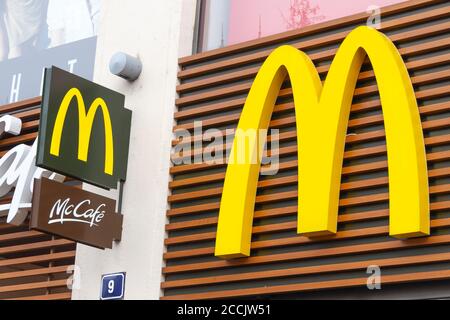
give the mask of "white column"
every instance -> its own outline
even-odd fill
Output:
[[[159,1],[137,0],[130,1],[116,0],[102,1],[101,21],[98,40],[94,81],[126,95],[126,107],[133,111],[127,181],[124,186],[123,203],[122,211],[124,218],[122,241],[115,245],[113,249],[104,251],[82,245],[77,245],[76,263],[80,284],[80,288],[74,288],[73,299],[99,299],[101,274],[126,271],[125,299],[156,299],[160,298],[161,271],[163,259],[168,189],[173,118],[175,106],[178,63],[178,57],[191,54],[197,0],[181,0]],[[144,68],[139,79],[131,83],[110,74],[108,67],[110,57],[119,50],[140,57]],[[97,190],[93,187],[84,185],[85,189]]]

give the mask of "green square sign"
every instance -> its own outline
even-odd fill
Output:
[[[119,180],[125,181],[126,177],[132,112],[124,107],[124,95],[55,67],[45,70],[42,106],[38,139],[38,147],[36,161],[37,166],[105,188],[116,188]]]

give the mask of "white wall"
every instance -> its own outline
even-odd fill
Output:
[[[176,97],[175,87],[177,83],[178,57],[191,54],[195,15],[196,0],[129,0],[103,0],[102,14],[98,42],[94,81],[126,95],[126,107],[133,110],[130,150],[127,180],[124,187],[122,214],[124,218],[122,242],[116,244],[113,249],[104,251],[81,245],[77,245],[76,264],[79,268],[75,276],[80,278],[80,287],[73,290],[73,299],[99,299],[101,274],[125,271],[127,273],[125,299],[158,299],[160,295],[161,271],[164,246],[166,216],[169,174],[174,105]],[[143,72],[137,81],[130,83],[110,74],[108,67],[110,57],[116,50],[139,56],[143,64]],[[84,189],[94,189],[90,185]]]

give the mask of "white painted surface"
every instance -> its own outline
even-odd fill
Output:
[[[126,272],[125,299],[158,299],[161,293],[160,289],[162,261],[164,245],[169,174],[174,105],[176,94],[178,63],[178,57],[191,54],[195,15],[196,0],[176,0],[162,1],[136,0],[124,2],[120,0],[103,1],[99,34],[94,81],[126,95],[126,107],[133,110],[128,174],[124,189],[122,213],[124,214],[124,220],[122,242],[115,244],[113,249],[104,251],[81,245],[77,247],[76,262],[80,287],[73,290],[73,299],[99,299],[101,275],[107,273]],[[118,51],[122,51],[139,57],[143,64],[143,70],[139,79],[131,83],[110,74],[108,64],[111,56]],[[84,189],[94,189],[90,185]]]

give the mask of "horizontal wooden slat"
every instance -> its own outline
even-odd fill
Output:
[[[302,251],[259,256],[230,260],[221,260],[209,262],[205,262],[163,267],[163,274],[180,273],[194,271],[218,269],[227,268],[235,266],[244,266],[266,264],[278,262],[297,261],[313,258],[319,258],[340,256],[345,255],[398,250],[398,249],[422,247],[440,244],[446,244],[450,243],[450,235],[440,235],[421,238],[417,238],[402,240],[392,240],[374,243],[351,245],[340,247],[333,247],[321,249],[307,250]]]
[[[297,284],[293,284],[252,288],[218,291],[210,291],[203,293],[165,296],[160,299],[164,300],[182,300],[205,299],[214,299],[230,297],[243,297],[247,296],[267,294],[311,291],[328,288],[347,288],[367,285],[367,277],[359,278],[313,282]],[[383,285],[422,281],[427,280],[445,280],[450,279],[450,270],[440,270],[438,271],[431,271],[412,273],[407,273],[395,275],[383,275]]]
[[[254,241],[251,246],[252,249],[268,248],[291,245],[296,245],[321,241],[332,241],[349,238],[357,237],[379,235],[387,230],[378,227],[373,229],[368,228],[356,230],[345,231],[340,231],[335,235],[331,237],[310,238],[297,236],[289,238],[273,240],[264,240]],[[389,217],[389,212],[387,208],[384,210],[365,211],[358,213],[338,215],[338,222],[356,222],[358,221],[385,218]],[[164,253],[165,260],[178,259],[199,256],[214,255],[214,247],[205,247],[196,249],[171,251]],[[290,206],[281,208],[265,210],[255,211],[254,219],[279,216],[292,215],[297,214],[297,206]],[[450,201],[431,203],[430,210],[433,212],[450,209]],[[363,229],[364,235],[360,234]],[[432,221],[432,225],[436,223]]]
[[[221,116],[213,119],[203,120],[201,123],[202,129],[206,129],[212,127],[217,127],[234,123],[238,124],[237,123],[240,117],[240,113],[230,114],[231,115]],[[423,75],[412,77],[411,80],[414,85],[422,85],[430,82],[431,81],[442,81],[450,79],[450,72],[447,70],[443,71],[434,72]],[[363,93],[365,94],[377,92],[377,85],[370,85],[355,90],[355,97]],[[195,127],[195,122],[188,123],[174,126],[173,132],[180,130],[193,130]],[[283,108],[283,112],[294,110],[294,105],[292,102],[287,108]],[[272,120],[270,124],[270,128],[275,128],[280,127],[275,120]],[[292,89],[284,89],[282,93],[287,90],[292,94]],[[277,114],[281,111],[276,111],[274,108],[274,114]],[[176,144],[177,140],[174,140]]]
[[[14,113],[14,117],[20,118],[23,121],[25,121],[31,118],[39,118],[41,110],[41,108],[37,108],[29,110]]]
[[[368,142],[385,138],[385,134],[384,130],[380,130],[363,133],[347,135],[346,141],[346,145],[351,145],[355,143]],[[353,129],[375,125],[384,124],[383,114],[379,114],[350,120],[348,123],[348,129],[352,130]],[[196,148],[188,149],[180,154],[172,154],[171,158],[174,163],[187,162],[186,160],[198,155],[203,155],[205,151],[209,147],[202,147]],[[446,127],[450,127],[450,118],[443,118],[441,119],[431,120],[422,122],[422,130],[427,131],[441,129]],[[296,141],[297,138],[295,126],[291,131],[279,133],[275,135],[268,135],[267,138],[268,142],[276,141],[281,142]],[[295,125],[296,121],[295,115],[271,121],[271,126],[276,127],[275,122],[277,125],[282,124],[286,126],[289,124]],[[225,155],[228,153],[224,153],[230,150],[233,144],[233,142],[226,143],[226,139],[223,144],[218,144],[214,146],[215,152],[221,152]],[[436,142],[434,138],[425,139],[428,146],[444,143],[448,141]],[[427,109],[418,108],[422,116],[428,115],[428,111],[433,109],[431,108],[425,108]],[[450,111],[450,103],[443,103],[445,109],[440,107],[439,104],[435,106],[442,110],[446,110]],[[280,149],[280,155],[284,155],[283,150]],[[275,154],[271,150],[269,150],[269,154]],[[220,159],[225,163],[225,158]],[[440,139],[446,136],[442,135]]]
[[[51,294],[35,296],[22,297],[18,298],[8,299],[6,300],[70,300],[72,295],[72,293],[70,292],[67,292],[63,293]]]
[[[39,237],[44,235],[43,233],[36,231],[21,231],[23,232],[8,233],[4,234],[0,234],[0,242],[7,241],[22,239],[25,239]]]
[[[450,91],[450,85],[447,85],[415,92],[416,93],[416,97],[419,101],[427,99],[440,98],[438,97],[448,96]],[[212,126],[216,126],[226,124],[235,123],[239,120],[240,114],[234,114],[236,115],[221,116],[214,120],[210,121],[206,120],[202,122],[202,128],[204,129]],[[449,109],[449,104],[445,102],[420,107],[419,110],[422,115],[429,115],[450,110]],[[377,99],[367,102],[352,104],[352,114],[355,109],[362,111],[371,111],[377,108],[381,108],[380,101]],[[295,124],[295,116],[290,116],[279,119],[270,121],[269,128],[280,128]],[[203,134],[184,138],[180,142],[177,138],[172,141],[173,146],[180,144],[188,144],[194,142],[203,140]],[[274,109],[274,114],[278,114],[278,112],[294,111],[294,103],[287,103],[280,105],[276,105]],[[364,125],[363,120],[354,119],[356,120],[348,122],[350,127],[356,127]],[[234,135],[234,129],[220,130],[221,135],[225,138],[231,135]],[[377,119],[375,122],[371,121],[367,121],[367,125],[381,122],[381,118],[368,118],[371,119]]]
[[[25,100],[1,106],[0,107],[0,114],[9,114],[16,111],[31,107],[39,106],[41,103],[41,97],[37,97]]]
[[[24,131],[37,130],[39,126],[39,120],[35,120],[33,121],[29,121],[22,124],[22,132]]]
[[[180,107],[188,105],[227,97],[228,96],[243,94],[248,94],[253,82],[248,83],[240,84],[233,86],[229,86],[225,88],[210,91],[198,94],[195,94],[180,98],[176,100],[176,105]],[[442,71],[442,75],[439,77],[435,76],[434,78],[429,75],[422,75],[410,78],[414,84],[426,84],[441,79],[443,80],[448,79],[448,70]],[[355,97],[366,95],[377,91],[377,86],[372,85],[365,88],[357,88],[354,95]],[[359,76],[359,80],[369,80],[374,78],[374,72],[362,72]],[[285,89],[280,92],[280,96],[283,97],[287,95],[292,94],[292,90],[290,89]],[[418,54],[420,51],[407,52],[411,50],[403,49],[405,50],[399,49],[400,54],[403,50],[405,54]],[[441,43],[441,47],[450,45],[450,41]],[[428,49],[435,50],[436,47],[422,45]],[[322,73],[328,72],[328,66],[324,66]]]
[[[19,136],[15,136],[6,138],[0,140],[0,148],[2,148],[9,147],[10,149],[16,145],[21,144],[31,144],[37,137],[37,132],[31,132],[33,133],[23,134]],[[8,151],[7,149],[5,153]]]
[[[35,250],[39,249],[52,248],[74,244],[74,242],[70,240],[62,239],[57,240],[43,241],[17,245],[9,246],[0,248],[0,254],[8,254],[21,252]]]
[[[219,203],[215,203],[211,203],[199,205],[190,206],[174,209],[169,209],[166,214],[169,216],[202,212],[219,209]],[[360,167],[362,170],[369,171],[378,170],[382,168],[387,168],[387,162],[383,161],[382,162],[378,162],[366,164],[355,166],[344,167],[342,174],[347,174],[353,170],[353,172],[361,172]],[[368,154],[377,155],[386,153],[386,146],[380,146],[378,147],[374,147],[364,148],[358,151],[358,153],[353,152],[350,156],[347,152],[344,154],[344,158],[354,158],[360,155]],[[450,151],[444,151],[440,152],[431,153],[427,154],[427,160],[430,162],[441,161],[445,160],[450,159]],[[292,153],[296,153],[295,149]]]
[[[75,259],[75,251],[67,251],[65,252],[55,253],[40,255],[25,257],[0,260],[0,267],[10,266],[35,263],[44,262],[56,261],[66,259]]]
[[[346,138],[346,146],[350,146],[354,144],[359,144],[365,142],[371,142],[385,139],[385,130],[376,130],[367,132],[355,134],[348,134]],[[203,155],[209,149],[205,148],[188,150],[178,155],[172,155],[172,161],[189,163],[190,158]],[[442,119],[432,120],[421,123],[424,131],[428,131],[442,129],[450,126],[450,120],[446,118]],[[296,141],[297,135],[295,130],[294,130],[275,135],[267,135],[267,141],[270,142],[274,141],[283,142],[291,142]],[[202,179],[194,178],[176,180],[170,183],[170,188],[176,188],[181,186],[185,186],[199,184],[209,179],[209,175],[204,175]],[[436,146],[445,144],[449,142],[449,135],[444,134],[437,136],[425,138],[424,141],[427,146]],[[226,162],[226,158],[222,157],[217,160],[218,152],[227,155],[233,144],[228,142],[227,144],[221,145],[217,144],[214,148],[216,153],[215,162]],[[372,116],[365,120],[369,121],[373,124],[383,124],[383,118],[381,114],[380,116]],[[270,149],[268,151],[268,155],[284,155],[292,151],[287,152],[285,148],[281,148],[279,152],[275,152]],[[448,108],[450,109],[450,104],[448,104]]]
[[[215,182],[222,182],[225,178],[225,172],[219,173],[198,176],[198,177],[175,180],[169,183],[169,188],[174,189],[185,187],[198,186],[203,184]],[[384,161],[380,162],[374,162],[366,164],[346,167],[343,168],[342,175],[348,175],[353,173],[370,172],[386,169],[388,164]],[[450,139],[450,135],[443,135],[441,136],[437,136],[432,140],[425,138],[425,140],[428,144],[428,146],[437,145],[447,143]],[[297,168],[297,160],[280,163],[279,172],[295,169]],[[348,143],[349,138],[353,138],[366,137],[367,135],[371,135],[375,137],[384,136],[384,131],[374,131],[369,133],[346,137]],[[436,176],[439,176],[438,171],[428,172],[430,177],[435,177],[431,172],[436,172]],[[263,166],[261,172],[268,170]]]
[[[172,237],[165,239],[165,245],[169,246],[172,245],[214,240],[216,236],[216,232],[207,232],[205,233],[196,233],[189,235]],[[356,205],[358,204],[375,203],[389,200],[389,196],[386,192],[380,194],[374,194],[367,196],[356,197],[344,199],[340,199],[340,207]],[[275,232],[295,230],[297,226],[296,222],[288,223],[275,224],[253,227],[252,234],[271,233]],[[293,199],[297,198],[297,192],[287,192],[275,194],[273,198],[268,198],[262,199],[268,201],[274,201],[274,198],[278,200],[279,198],[286,199]],[[430,194],[435,194],[450,193],[450,185],[430,186]],[[261,203],[261,196],[257,196],[256,203]]]
[[[39,268],[35,269],[18,271],[10,272],[0,273],[0,280],[13,279],[28,277],[40,275],[48,275],[60,273],[66,273],[69,269],[70,265],[65,265],[63,266],[53,267],[43,268]]]
[[[171,168],[171,174],[194,172],[209,169],[226,167],[226,163],[223,161],[221,162],[214,162],[210,163],[204,162],[203,163],[179,165]],[[363,148],[347,151],[344,154],[344,160],[357,159],[366,156],[377,156],[386,154],[386,148],[385,144],[380,146]],[[297,155],[297,145],[280,148],[271,152],[272,156],[278,155],[279,157],[293,155]],[[428,161],[434,161],[438,160],[440,161],[448,159],[447,158],[446,150],[429,156]],[[426,141],[432,144],[443,144],[442,137],[435,139],[431,137]],[[281,163],[279,170],[283,170],[284,163]],[[269,170],[266,164],[261,170]],[[344,170],[350,170],[353,168],[351,167]],[[372,165],[369,162],[367,166]],[[342,174],[348,174],[347,172]]]
[[[175,203],[185,201],[189,201],[220,196],[222,194],[223,188],[219,187],[217,188],[209,188],[204,190],[182,193],[168,196],[168,201],[171,203]],[[367,179],[343,183],[341,185],[341,191],[352,191],[367,188],[379,187],[388,185],[388,177],[383,177],[379,178]],[[281,178],[274,178],[263,180],[258,182],[258,190],[262,190],[268,188],[278,187],[290,185],[296,185],[298,182],[298,175],[291,175],[289,176],[285,176]],[[450,168],[444,168],[442,169],[429,170],[429,176],[435,178],[450,177]],[[446,141],[450,143],[450,136],[449,134]]]
[[[261,67],[259,66],[233,72],[229,72],[225,74],[217,76],[213,76],[203,79],[184,83],[177,86],[177,92],[180,94],[196,90],[200,90],[218,85],[223,85],[235,81],[239,81],[254,78]],[[448,21],[443,23],[417,30],[406,32],[394,35],[390,38],[394,41],[401,39],[404,41],[409,40],[413,40],[420,36],[430,36],[444,32],[450,28]],[[432,67],[445,64],[448,59],[446,54],[438,56],[415,61],[406,62],[406,66],[409,71],[422,69],[426,67]],[[329,70],[329,65],[317,67],[317,71],[322,75]],[[367,73],[363,73],[363,75],[359,75],[359,79],[363,78],[365,74],[369,75],[373,75],[373,71],[368,71]]]
[[[190,279],[169,281],[163,282],[161,287],[164,289],[185,287],[198,286],[203,286],[211,284],[220,284],[234,282],[240,282],[252,280],[269,279],[308,275],[360,270],[366,270],[368,265],[376,265],[382,268],[426,264],[440,262],[446,262],[450,261],[450,253],[441,253],[437,254],[431,254],[394,258],[341,263],[313,266],[274,270],[262,271],[210,277],[205,277]]]
[[[365,221],[388,217],[389,212],[386,208],[385,210],[365,211],[360,213],[342,214],[338,216],[338,222],[350,222]],[[218,223],[218,218],[214,217],[212,218],[198,219],[180,222],[173,222],[166,224],[166,231],[173,231],[210,226],[214,226]],[[273,209],[254,211],[254,220],[270,217],[274,217],[289,216],[297,214],[297,206],[289,206]],[[253,232],[257,232],[259,230],[254,228]]]
[[[0,231],[4,232],[2,231],[10,229],[16,229],[21,227],[19,226],[18,226],[7,224],[4,222],[0,222]],[[5,220],[4,218],[3,220]]]
[[[372,204],[386,201],[389,197],[387,193],[383,193],[381,194],[374,194],[357,197],[353,197],[341,199],[339,203],[339,207],[351,207],[366,204]],[[272,193],[274,194],[256,196],[255,204],[265,204],[278,201],[295,200],[297,199],[297,191],[286,191],[288,192]],[[214,210],[218,210],[220,207],[220,202],[213,202],[206,204],[198,205],[176,209],[169,210],[168,214],[169,216],[178,215],[182,213],[184,214]],[[446,185],[442,186],[434,186],[430,187],[430,194],[435,194],[448,193],[450,190],[450,185]]]
[[[10,292],[14,292],[28,290],[47,288],[63,287],[67,287],[67,281],[68,280],[65,279],[61,280],[48,281],[40,282],[32,282],[24,284],[7,286],[0,286],[0,293]]]

